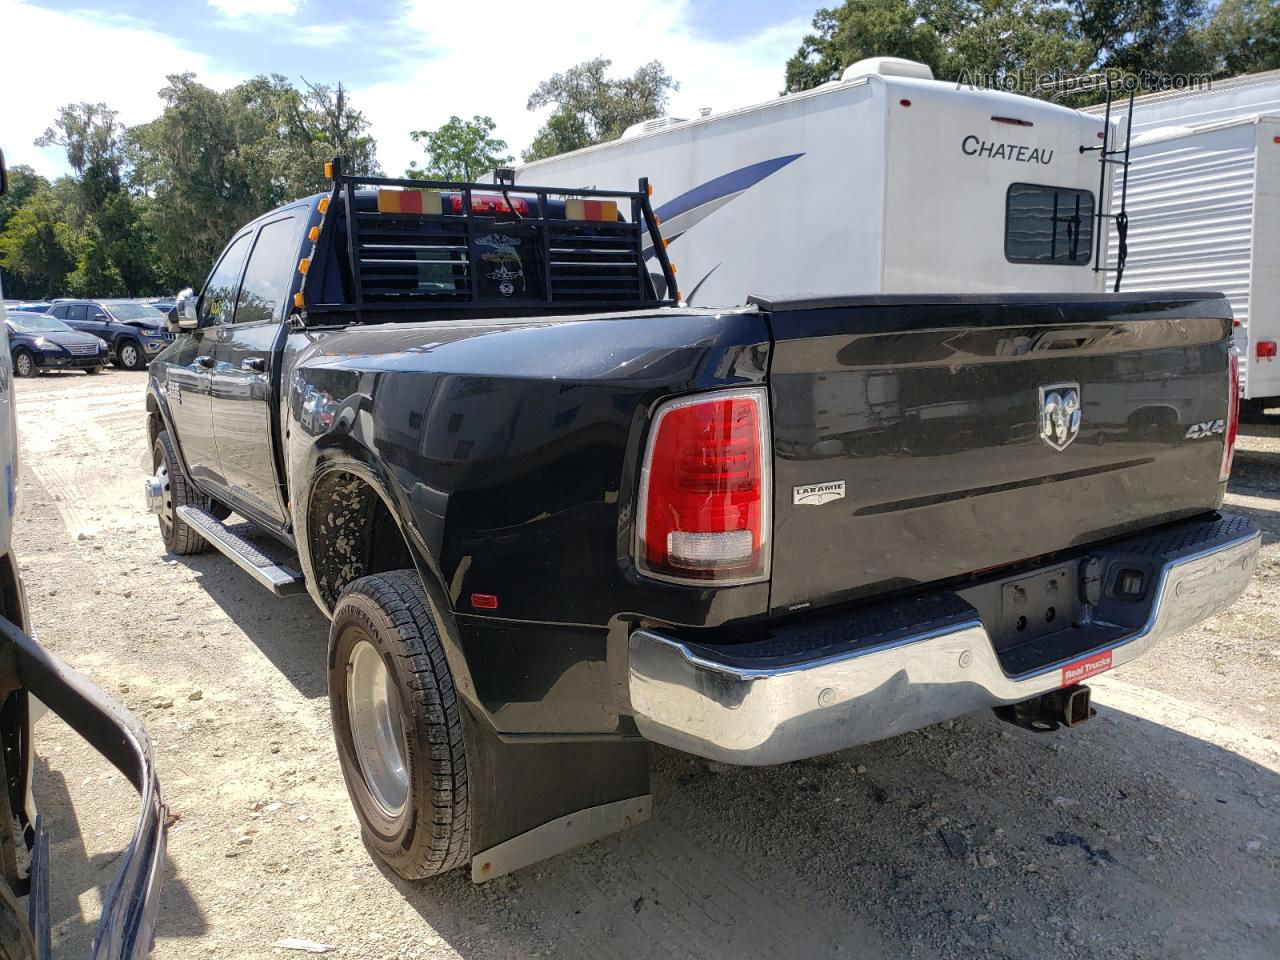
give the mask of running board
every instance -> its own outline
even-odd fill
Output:
[[[305,591],[305,582],[300,572],[278,563],[247,539],[204,510],[188,505],[176,507],[179,517],[218,550],[229,558],[260,584],[280,597]]]

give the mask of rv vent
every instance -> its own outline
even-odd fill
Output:
[[[619,139],[625,139],[665,129],[688,122],[686,118],[667,116],[646,120],[632,125],[625,129]]]
[[[847,67],[841,75],[842,82],[866,75],[896,76],[930,80],[934,78],[931,68],[927,64],[896,57],[881,56],[862,59]]]

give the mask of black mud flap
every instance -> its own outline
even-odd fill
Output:
[[[640,823],[650,816],[653,801],[649,793],[649,746],[645,740],[620,738],[519,736],[499,734],[465,710],[464,725],[471,792],[470,835],[472,881],[481,883]]]

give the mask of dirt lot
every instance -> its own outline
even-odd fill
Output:
[[[274,600],[218,554],[169,558],[140,499],[145,450],[142,376],[114,371],[96,378],[68,375],[18,382],[25,504],[16,539],[39,638],[142,715],[156,743],[163,790],[175,816],[156,947],[157,958],[263,957],[283,954],[274,941],[295,936],[335,946],[335,956],[430,958],[887,957],[1267,958],[1280,957],[1280,622],[1274,594],[1280,568],[1280,426],[1247,428],[1228,505],[1254,515],[1267,534],[1259,577],[1235,609],[1096,683],[1099,717],[1083,729],[1049,737],[1023,733],[981,715],[818,760],[759,770],[722,768],[661,748],[653,753],[654,820],[629,832],[478,888],[461,871],[428,883],[407,885],[376,865],[360,841],[334,756],[323,677],[326,624],[308,599]],[[38,797],[54,834],[56,954],[86,957],[101,898],[126,835],[133,806],[128,785],[52,716],[38,725]]]

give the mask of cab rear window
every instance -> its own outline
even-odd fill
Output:
[[[1091,191],[1025,183],[1015,183],[1009,187],[1007,194],[1005,237],[1005,255],[1010,262],[1021,263],[1086,265],[1091,261],[1094,223],[1094,198]]]

